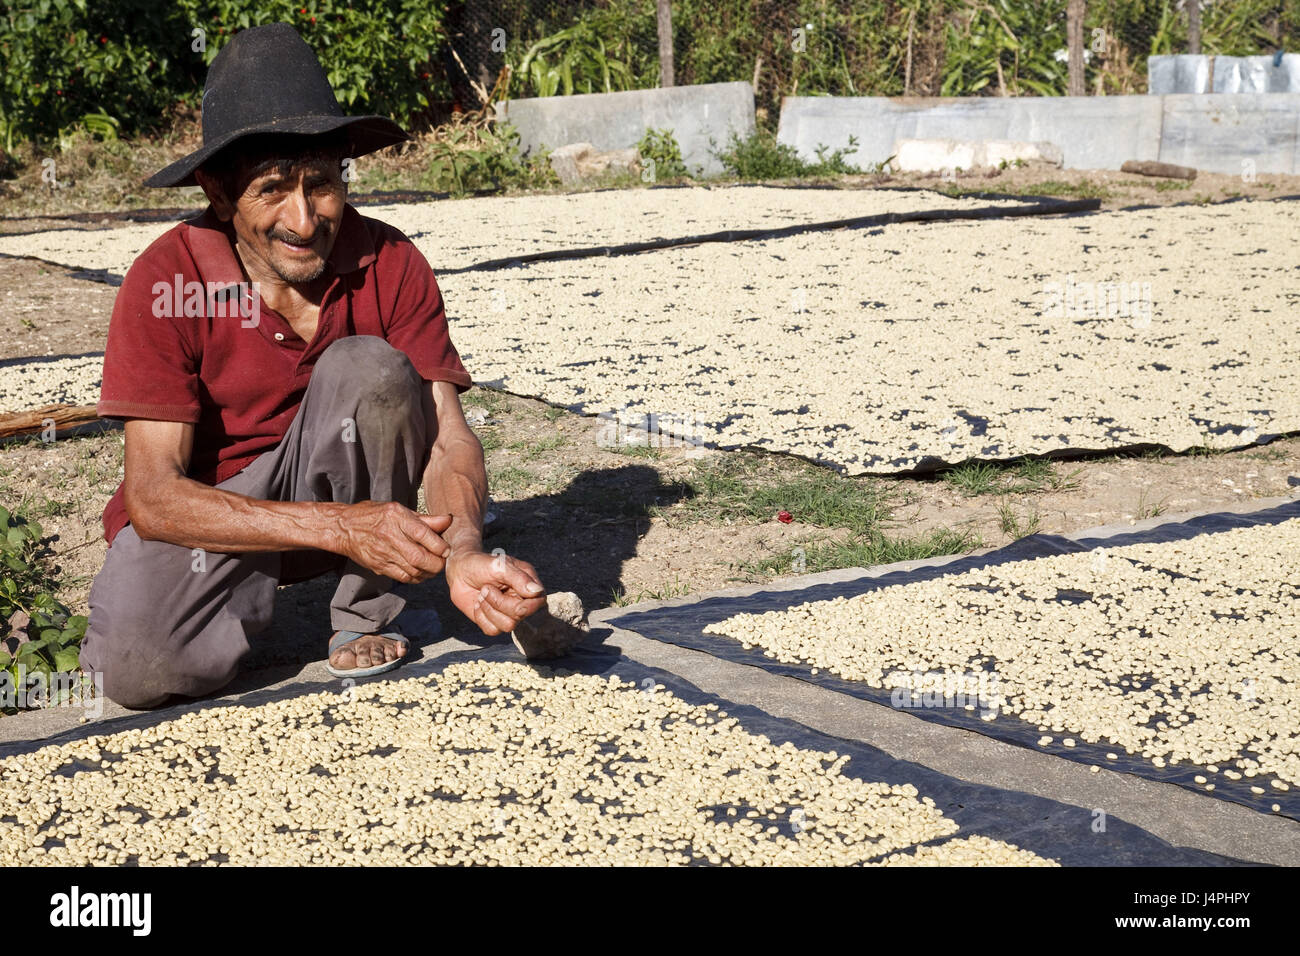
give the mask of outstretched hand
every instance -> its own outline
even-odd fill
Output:
[[[546,606],[545,590],[533,566],[527,562],[504,555],[470,551],[453,554],[446,563],[446,576],[450,597],[455,605],[488,636],[511,632],[524,619]]]

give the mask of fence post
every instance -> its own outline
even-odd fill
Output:
[[[1083,24],[1085,11],[1085,0],[1068,0],[1067,9],[1068,86],[1068,96],[1085,96],[1085,89]]]
[[[1199,0],[1185,0],[1188,14],[1188,53],[1193,54],[1201,54],[1201,37],[1200,4]]]
[[[670,0],[657,0],[657,25],[659,45],[659,56],[661,71],[661,87],[674,87],[674,70],[672,29]]]

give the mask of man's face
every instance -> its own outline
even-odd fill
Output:
[[[237,177],[236,195],[214,206],[221,218],[231,221],[239,241],[239,251],[252,279],[278,280],[291,285],[310,284],[322,276],[338,233],[346,202],[346,188],[342,180],[340,161],[332,156],[295,162],[263,163]]]

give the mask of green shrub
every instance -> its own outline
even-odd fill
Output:
[[[550,29],[544,20],[518,22],[512,35],[509,25],[503,27],[512,39],[506,57],[512,68],[512,96],[532,97],[618,91],[655,86],[658,81],[657,42],[655,38],[653,4],[650,9],[649,21],[637,16],[636,4],[625,0],[612,0],[608,9],[588,9],[560,7],[574,19],[561,29],[538,36],[535,31]]]
[[[206,66],[236,30],[276,22],[290,22],[317,54],[341,105],[347,110],[388,116],[405,123],[429,107],[432,82],[442,80],[441,69],[435,66],[437,51],[445,39],[444,16],[447,4],[425,0],[177,0],[187,24],[207,30]]]
[[[198,106],[207,66],[236,31],[273,22],[290,22],[316,52],[344,109],[379,114],[409,123],[425,110],[446,85],[442,70],[435,66],[436,51],[445,38],[443,19],[446,4],[417,0],[182,0],[162,5],[148,0],[19,0],[0,7],[0,129],[7,152],[22,138],[50,142],[75,124],[102,131],[111,124],[95,115],[108,116],[125,136],[162,127],[175,105]]]
[[[733,131],[725,148],[713,153],[730,175],[747,180],[758,180],[792,178],[802,175],[805,165],[793,147],[777,142],[775,135],[760,127],[749,137],[742,139]]]
[[[0,603],[0,669],[11,673],[14,687],[22,686],[17,669],[22,666],[26,674],[77,671],[79,649],[88,622],[85,616],[71,614],[55,596],[57,582],[48,568],[48,548],[42,543],[43,533],[40,525],[0,507]]]
[[[832,150],[822,144],[815,149],[817,162],[807,162],[800,157],[794,147],[778,142],[774,134],[760,127],[751,136],[741,139],[733,130],[726,147],[713,153],[731,176],[746,180],[766,180],[828,176],[864,172],[846,161],[845,157],[856,150],[857,138],[850,135],[848,147]]]
[[[201,81],[201,62],[189,49],[188,29],[178,8],[159,9],[147,0],[32,0],[0,6],[0,130],[6,151],[12,152],[16,142],[25,139],[51,140],[95,113],[115,117],[124,131],[130,133],[157,123],[175,102],[180,91]]]
[[[558,182],[551,169],[547,154],[527,157],[521,155],[519,134],[509,123],[480,126],[465,123],[446,126],[437,131],[436,138],[429,148],[430,160],[420,188],[459,195],[486,189],[502,189],[509,186],[540,187]]]
[[[1055,52],[1065,47],[1065,0],[1050,0],[1029,4],[1014,0],[992,0],[987,4],[970,7],[969,15],[949,20],[945,49],[944,75],[941,91],[943,96],[998,93],[1004,95],[1064,95],[1068,81],[1068,66],[1055,58]]]
[[[626,39],[618,36],[620,23],[617,14],[607,11],[599,11],[580,19],[571,26],[538,40],[526,51],[514,72],[519,76],[527,95],[538,97],[627,90],[635,86],[633,71],[625,59],[620,58],[620,50],[626,47]]]
[[[654,130],[648,128],[637,146],[638,152],[642,159],[653,163],[654,180],[679,178],[690,176],[683,161],[680,148],[671,129]]]

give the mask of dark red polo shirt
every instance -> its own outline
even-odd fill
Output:
[[[252,309],[234,305],[239,294],[251,289],[234,250],[234,229],[209,211],[166,232],[134,261],[116,298],[107,341],[98,414],[104,418],[165,420],[196,425],[189,477],[213,486],[233,476],[281,441],[298,409],[317,359],[332,342],[350,335],[378,335],[406,354],[425,381],[452,381],[462,393],[473,384],[450,338],[441,293],[428,261],[398,229],[364,216],[348,205],[329,259],[334,277],[321,302],[318,329],[310,344],[300,339],[286,320],[262,303],[254,326]],[[108,542],[128,521],[120,485],[102,515]]]

